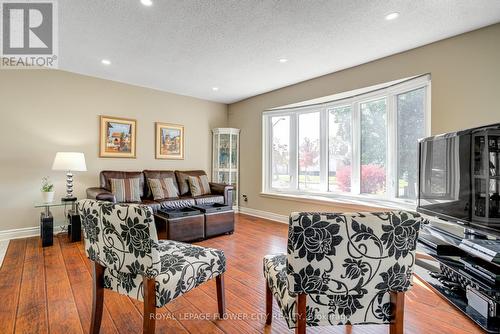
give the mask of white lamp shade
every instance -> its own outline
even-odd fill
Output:
[[[87,171],[84,154],[77,152],[57,152],[53,163],[52,170],[73,171]]]

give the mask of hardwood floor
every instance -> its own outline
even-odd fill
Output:
[[[82,243],[70,243],[64,234],[55,238],[53,247],[41,248],[39,238],[11,240],[0,273],[0,333],[89,333],[92,299],[90,264],[85,255]],[[236,218],[236,232],[232,235],[216,237],[197,244],[222,249],[226,253],[228,270],[225,276],[226,309],[229,318],[224,320],[213,320],[217,310],[216,287],[215,280],[208,282],[173,301],[157,311],[159,315],[156,326],[156,333],[293,333],[286,326],[274,301],[273,310],[275,318],[270,326],[265,326],[265,287],[262,272],[262,259],[265,254],[286,252],[287,225],[240,214]],[[406,294],[405,333],[478,333],[481,329],[416,279],[413,289]],[[105,299],[101,333],[140,333],[142,329],[142,303],[110,291],[105,291]],[[350,333],[388,333],[388,326],[352,326]],[[308,333],[347,333],[345,326],[308,328]]]

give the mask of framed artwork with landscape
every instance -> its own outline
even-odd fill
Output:
[[[99,157],[120,158],[136,158],[136,120],[130,119],[107,116],[100,116],[100,149]]]
[[[156,159],[176,159],[180,160],[184,159],[184,126],[174,124],[162,123],[156,122]]]

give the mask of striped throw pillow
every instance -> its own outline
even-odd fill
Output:
[[[165,178],[161,179],[148,179],[148,181],[154,200],[157,200],[167,198],[178,198],[178,191],[176,187],[172,178]]]
[[[111,188],[111,192],[115,195],[116,200],[118,203],[129,202],[141,202],[140,195],[140,178],[129,178],[127,179],[110,179]]]
[[[202,175],[198,176],[190,176],[188,177],[188,181],[190,188],[191,193],[193,197],[200,196],[210,194],[210,187],[208,177],[205,175]]]

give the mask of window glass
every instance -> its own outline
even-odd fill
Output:
[[[289,188],[291,179],[289,166],[290,156],[290,116],[271,117],[272,137],[272,161],[271,166],[272,180],[271,180],[273,188]]]
[[[397,100],[397,150],[398,154],[397,159],[397,196],[400,198],[415,199],[417,190],[418,164],[418,139],[425,136],[424,112],[425,108],[425,88],[414,90],[397,95],[396,102]]]
[[[334,192],[351,192],[352,154],[351,113],[351,105],[332,108],[329,112],[329,138],[328,142],[329,148],[329,169],[328,173],[329,191]]]
[[[265,184],[264,191],[274,189],[295,194],[311,192],[318,193],[363,195],[383,199],[413,201],[417,198],[418,164],[418,140],[426,135],[425,121],[427,116],[429,77],[420,77],[400,84],[334,101],[307,106],[284,108],[264,113],[264,118],[267,125],[264,141],[269,144],[265,151]],[[440,156],[432,158],[433,168],[432,175],[426,176],[426,185],[432,179],[433,192],[441,197],[454,192],[450,187],[453,169],[447,170],[450,163]],[[447,148],[453,150],[454,145]]]
[[[314,112],[312,113],[308,113],[300,114],[298,119],[299,129],[298,147],[299,177],[299,188],[305,190],[320,190],[320,112]]]
[[[361,122],[361,168],[360,172],[361,178],[360,182],[361,188],[361,193],[383,195],[386,189],[387,142],[386,98],[365,102],[360,104]]]

